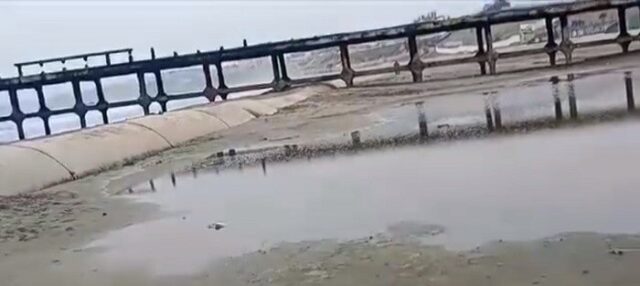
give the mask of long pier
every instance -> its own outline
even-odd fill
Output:
[[[627,9],[640,9],[640,0],[592,0],[594,1],[510,9],[480,15],[468,16],[443,21],[423,22],[379,29],[260,44],[235,48],[157,58],[152,50],[150,60],[134,60],[130,49],[101,52],[21,63],[16,64],[19,77],[0,79],[0,93],[8,92],[11,106],[11,114],[0,118],[0,123],[8,121],[15,123],[19,139],[25,139],[23,123],[28,118],[41,118],[44,123],[45,134],[50,135],[49,117],[56,115],[72,113],[79,115],[81,128],[87,127],[85,115],[94,110],[100,112],[104,124],[110,123],[106,112],[111,108],[140,105],[145,115],[150,114],[150,104],[155,103],[159,104],[163,112],[167,110],[167,103],[172,100],[205,96],[211,103],[218,98],[224,100],[232,93],[271,88],[277,92],[292,86],[334,80],[343,80],[348,88],[353,86],[355,77],[407,71],[411,73],[413,82],[423,82],[423,73],[432,67],[477,63],[481,75],[493,75],[497,73],[496,62],[500,59],[520,57],[535,54],[547,54],[550,67],[557,64],[556,56],[559,51],[564,57],[566,64],[572,64],[572,56],[575,49],[613,44],[619,44],[622,53],[629,53],[629,45],[634,41],[640,41],[640,35],[630,35],[627,28],[626,13]],[[445,32],[451,32],[475,28],[477,40],[478,51],[475,55],[464,58],[430,61],[423,61],[420,56],[417,37]],[[349,46],[359,44],[404,38],[408,41],[409,63],[400,66],[355,70],[351,65]],[[545,47],[499,53],[494,48],[492,25],[524,21],[544,20],[546,25],[547,41]],[[616,38],[577,43],[571,41],[568,16],[606,10],[618,10],[619,33]],[[291,78],[288,73],[285,54],[339,47],[342,69],[340,73],[318,76]],[[233,87],[226,86],[222,62],[271,57],[273,80],[269,83],[259,83]],[[200,92],[168,95],[163,84],[162,70],[201,66],[205,79],[205,89]],[[139,85],[139,96],[136,100],[108,102],[104,95],[102,80],[106,78],[136,74]],[[76,105],[70,108],[53,110],[46,106],[44,86],[71,82]],[[88,64],[89,58],[104,57],[106,65],[66,70],[29,75],[24,73],[23,67],[83,59]],[[21,110],[17,92],[28,89],[35,90],[40,107],[36,112],[26,113]],[[91,82],[95,85],[98,102],[94,105],[87,105],[83,100],[80,82]],[[148,95],[145,79],[146,74],[153,75],[157,88],[157,96]],[[128,62],[112,64],[111,54],[127,53]],[[561,25],[557,36],[554,25],[556,20]],[[211,74],[211,66],[215,66],[216,74]],[[217,77],[218,85],[214,86],[213,76]],[[560,42],[556,44],[556,38],[561,38]]]

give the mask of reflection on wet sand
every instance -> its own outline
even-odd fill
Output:
[[[112,266],[136,264],[149,266],[159,273],[180,273],[198,271],[210,261],[276,247],[281,243],[330,239],[347,240],[384,236],[400,222],[411,222],[411,230],[432,229],[434,234],[421,241],[455,250],[467,250],[491,241],[530,240],[570,231],[594,231],[606,233],[636,233],[640,228],[640,222],[634,218],[640,216],[636,203],[639,199],[635,168],[640,158],[640,127],[635,120],[569,130],[545,131],[517,137],[500,137],[449,144],[438,144],[374,152],[364,150],[352,155],[292,161],[287,163],[258,159],[260,165],[244,165],[242,170],[199,170],[195,179],[193,173],[171,174],[154,179],[155,193],[149,192],[149,182],[133,187],[134,199],[161,205],[168,214],[167,218],[129,226],[91,244],[106,249],[99,259]],[[214,233],[206,227],[214,223],[223,223],[228,226]],[[224,160],[241,160],[243,155],[236,155]],[[437,229],[422,226],[443,226]],[[153,249],[164,249],[159,254]]]

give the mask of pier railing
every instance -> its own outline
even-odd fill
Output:
[[[100,113],[104,124],[109,123],[107,109],[127,106],[141,106],[145,115],[150,114],[150,105],[157,102],[163,112],[167,110],[167,102],[173,100],[205,96],[211,103],[218,98],[225,100],[229,94],[254,90],[271,89],[279,91],[291,86],[334,80],[343,80],[348,88],[353,86],[355,77],[407,71],[411,73],[413,82],[421,82],[425,71],[432,67],[473,63],[478,63],[480,74],[497,74],[496,63],[499,59],[512,58],[536,54],[548,54],[549,66],[555,66],[558,51],[564,56],[564,63],[572,64],[574,49],[613,44],[619,44],[622,53],[628,53],[631,42],[640,40],[639,35],[630,35],[627,28],[626,10],[640,8],[640,0],[594,0],[583,2],[511,9],[486,14],[462,17],[443,21],[425,22],[372,30],[330,35],[227,49],[157,58],[152,50],[150,60],[134,60],[130,49],[110,51],[43,60],[16,64],[19,76],[14,78],[0,79],[0,93],[8,92],[11,110],[9,115],[0,118],[0,123],[10,121],[16,125],[19,140],[25,138],[23,123],[28,118],[42,118],[46,135],[51,134],[49,118],[55,115],[71,113],[80,117],[80,127],[85,129],[87,112],[96,110]],[[475,28],[477,40],[477,53],[469,57],[443,60],[425,61],[421,58],[417,37],[445,32],[450,32]],[[408,64],[360,70],[352,69],[349,51],[351,45],[397,39],[407,39],[409,58]],[[546,25],[547,42],[544,47],[517,51],[499,52],[494,48],[492,26],[530,20],[544,20]],[[571,30],[568,19],[569,15],[608,10],[618,10],[619,33],[616,38],[577,43],[571,42]],[[290,78],[284,55],[336,47],[340,50],[341,73],[297,78]],[[230,87],[225,83],[222,62],[271,57],[273,80],[269,83],[261,83]],[[205,88],[200,92],[168,95],[163,84],[162,70],[201,66],[205,80]],[[139,96],[135,100],[110,102],[105,98],[102,83],[103,78],[136,74],[139,85]],[[43,65],[47,63],[81,59],[87,62],[90,57],[105,57],[106,65],[73,69],[29,75],[24,74],[23,67],[31,65]],[[43,87],[61,83],[71,83],[75,100],[72,108],[53,110],[47,107]],[[21,111],[17,93],[26,89],[36,90],[40,110],[30,113]],[[94,106],[84,103],[80,86],[80,82],[90,82],[95,85],[98,102]],[[148,95],[145,77],[148,73],[155,78],[157,96]],[[110,56],[119,53],[128,53],[128,62],[112,64]],[[558,36],[554,24],[558,22],[560,27]],[[211,74],[211,66],[215,66],[216,74]],[[218,85],[214,86],[213,76],[217,77]],[[556,44],[556,38],[562,39]]]

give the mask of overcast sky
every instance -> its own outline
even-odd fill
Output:
[[[154,46],[158,55],[169,55],[175,50],[182,54],[197,50],[213,50],[222,45],[229,47],[241,45],[243,37],[253,43],[388,26],[407,23],[422,13],[435,10],[442,14],[457,16],[478,11],[488,1],[480,0],[389,0],[290,0],[274,1],[266,0],[246,1],[242,0],[228,1],[210,0],[188,1],[152,0],[132,1],[119,0],[105,1],[96,0],[54,1],[0,0],[0,75],[4,77],[16,75],[13,63],[23,61],[119,48],[134,48],[136,58],[148,58],[150,46]]]

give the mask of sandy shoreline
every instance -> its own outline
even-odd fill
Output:
[[[479,251],[457,252],[417,243],[412,237],[389,237],[385,233],[352,241],[315,241],[285,244],[212,264],[210,268],[195,275],[180,277],[157,277],[140,269],[113,273],[93,264],[93,257],[102,249],[83,249],[87,244],[110,231],[167,215],[157,206],[112,196],[127,187],[172,170],[181,171],[210,165],[217,152],[232,149],[245,150],[280,147],[271,151],[274,157],[285,161],[295,157],[305,158],[308,154],[301,152],[284,154],[284,145],[313,146],[329,146],[326,150],[335,150],[337,146],[349,146],[351,130],[362,130],[365,135],[388,131],[383,119],[397,109],[410,108],[416,100],[432,100],[435,106],[440,97],[463,105],[451,107],[454,113],[464,114],[466,108],[482,112],[482,106],[466,106],[467,102],[482,103],[481,93],[486,90],[508,90],[543,81],[552,75],[573,70],[596,71],[617,69],[624,70],[637,55],[600,63],[586,64],[561,71],[536,71],[485,78],[471,78],[413,85],[340,89],[307,100],[272,116],[264,117],[176,149],[113,170],[31,194],[0,198],[0,277],[9,285],[212,285],[343,285],[350,284],[373,285],[411,285],[428,283],[432,285],[612,285],[635,285],[640,278],[634,269],[640,262],[640,256],[632,250],[622,255],[609,253],[612,248],[631,249],[640,248],[640,238],[633,235],[613,235],[589,233],[565,234],[559,237],[523,242],[497,242],[482,246]],[[459,134],[451,139],[473,138],[482,133],[481,124],[475,129],[464,126],[460,128],[472,131],[470,135]],[[609,119],[598,117],[583,120],[588,124],[604,121],[615,121],[629,116],[612,114]],[[258,164],[268,153],[248,153],[247,164]],[[527,128],[516,125],[503,136],[527,132]],[[566,123],[559,128],[574,128],[577,123]],[[541,124],[531,129],[558,127]]]

